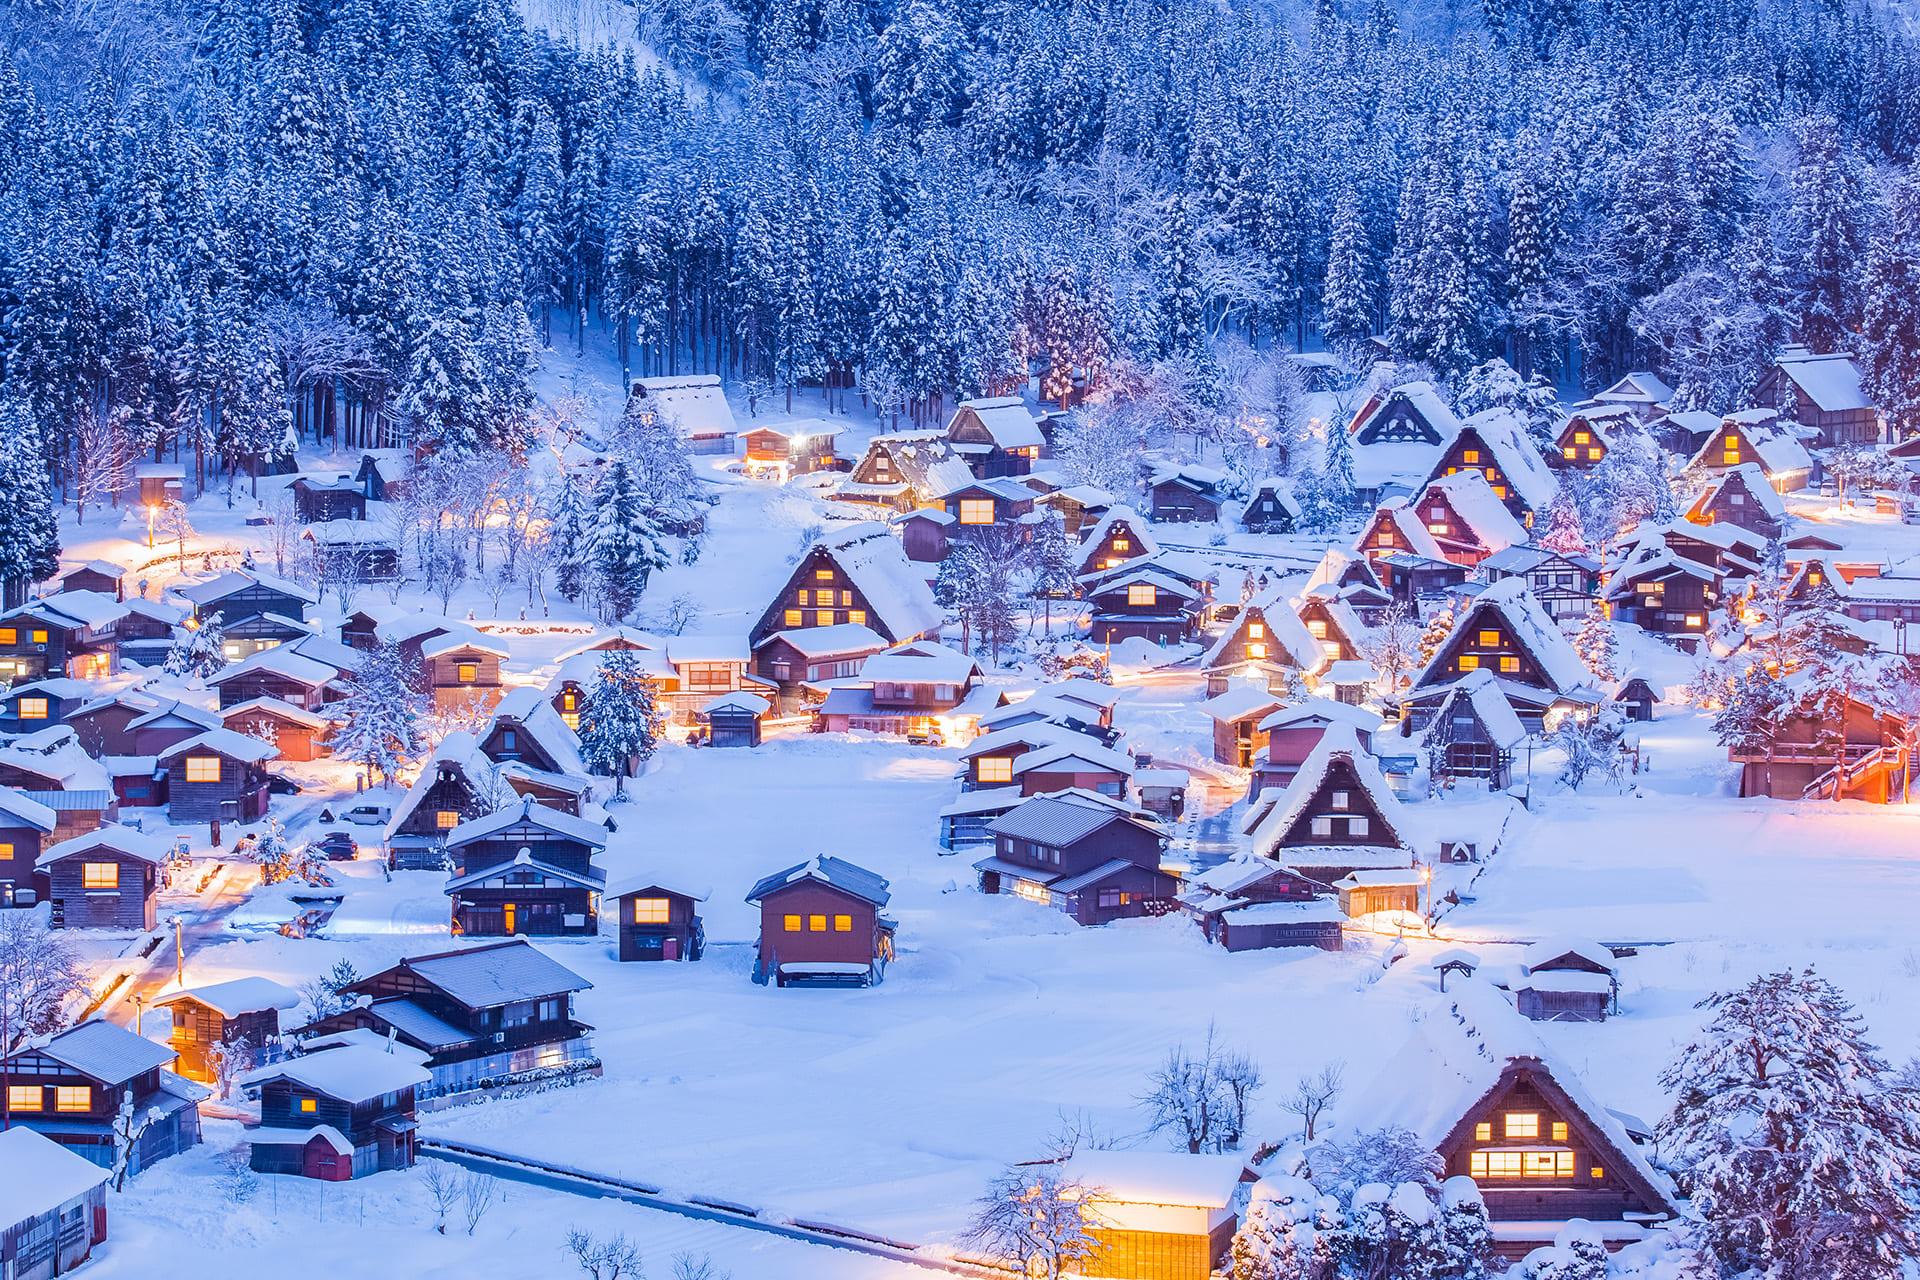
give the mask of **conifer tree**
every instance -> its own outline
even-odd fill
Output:
[[[419,726],[427,708],[424,697],[419,693],[412,663],[396,645],[384,642],[368,653],[352,679],[347,696],[334,706],[341,719],[330,748],[335,756],[363,766],[375,780],[391,779],[404,765],[419,754],[424,745]]]
[[[1911,172],[1896,182],[1872,240],[1861,276],[1862,320],[1860,347],[1863,387],[1898,441],[1920,432],[1920,181]]]
[[[639,489],[626,459],[616,458],[608,467],[595,496],[597,507],[589,560],[601,613],[609,622],[629,617],[640,600],[652,572],[669,564],[659,531],[646,512]]]
[[[631,650],[614,650],[603,658],[585,694],[580,714],[579,735],[582,758],[594,772],[616,778],[616,796],[624,796],[624,783],[655,754],[666,718],[657,705],[652,680],[642,669],[638,659]]]

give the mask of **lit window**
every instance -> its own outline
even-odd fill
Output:
[[[46,697],[23,697],[18,700],[17,706],[19,718],[43,720],[49,717],[49,703]]]
[[[1564,1121],[1554,1121],[1551,1125],[1551,1136],[1553,1140],[1563,1142],[1568,1140],[1569,1134],[1568,1124]]]
[[[447,810],[436,811],[435,824],[437,829],[443,831],[451,830],[459,824],[459,815],[457,811]]]
[[[805,589],[801,589],[797,594],[797,603],[803,607],[810,604],[810,593]],[[822,592],[823,603],[831,603],[831,592]]]
[[[1579,450],[1575,447],[1570,445],[1562,447],[1562,453],[1564,458],[1569,459],[1577,458]]]
[[[827,932],[827,916],[823,914],[809,914],[808,919],[808,932]]]
[[[788,609],[783,612],[783,626],[791,628],[801,627],[804,621],[802,611],[798,609]]]
[[[851,625],[865,625],[869,616],[865,610],[854,609],[849,611],[848,620]]]
[[[1734,451],[1738,449],[1739,443],[1738,435],[1729,433],[1725,437],[1723,443],[1723,448],[1730,451]]]
[[[1131,546],[1130,539],[1124,536],[1116,536],[1111,539],[1111,549],[1116,552],[1125,552],[1130,550]]]
[[[60,1086],[56,1088],[56,1109],[61,1112],[88,1112],[92,1106],[92,1091],[90,1086]]]
[[[7,1094],[9,1107],[15,1112],[37,1112],[43,1110],[44,1106],[43,1088],[38,1085],[16,1086],[8,1086]]]
[[[1605,1171],[1603,1166],[1596,1165],[1589,1168],[1589,1176],[1591,1180],[1598,1181],[1603,1180],[1605,1176]]]
[[[834,617],[832,609],[823,609],[815,611],[815,625],[824,627],[833,625]]]
[[[797,914],[788,914],[783,916],[783,928],[785,932],[792,933],[802,932],[802,917]]]
[[[115,862],[88,862],[83,864],[83,887],[87,889],[117,889],[119,885],[119,864]]]
[[[1263,622],[1256,621],[1248,623],[1247,634],[1249,639],[1258,640],[1265,638],[1266,632]]]
[[[1307,625],[1310,634],[1316,639],[1326,639],[1328,629],[1326,621],[1317,618],[1308,621]]]
[[[1128,587],[1127,603],[1131,606],[1153,606],[1157,598],[1155,585],[1151,584],[1133,584]]]
[[[838,933],[852,933],[852,918],[850,914],[836,914],[833,918],[834,931]]]
[[[48,640],[48,632],[44,629],[34,629],[31,634],[32,643],[37,644],[45,644]]]
[[[840,598],[839,602],[842,607],[852,606],[853,598],[852,590],[842,590],[840,593]],[[827,600],[821,600],[820,604],[831,603]]]
[[[456,679],[463,684],[471,684],[476,681],[478,674],[477,664],[471,663],[459,663],[456,668]]]
[[[1686,614],[1685,625],[1690,628],[1701,628],[1703,625],[1703,616],[1699,614]]]
[[[1723,451],[1723,462],[1725,465],[1732,466],[1739,464],[1740,456],[1738,449],[1730,449]]]
[[[299,1108],[302,1113],[310,1114],[317,1112],[317,1100],[312,1098],[301,1098]]]
[[[189,757],[185,763],[185,780],[190,783],[218,783],[221,778],[221,763],[219,757]]]
[[[1478,634],[1478,642],[1481,646],[1490,647],[1498,647],[1502,642],[1501,634],[1498,630],[1490,629],[1481,629]]]
[[[1267,657],[1267,646],[1260,642],[1251,642],[1246,645],[1246,656],[1252,660],[1261,660]]]
[[[1602,456],[1602,450],[1599,446],[1591,447],[1587,450],[1587,456],[1589,460],[1598,461]]]
[[[1822,580],[1822,574],[1816,570],[1810,570],[1807,575],[1807,581],[1810,586],[1818,586]]]
[[[1539,1113],[1511,1112],[1504,1116],[1504,1137],[1511,1139],[1531,1139],[1539,1137]]]
[[[1520,669],[1520,661],[1518,657],[1510,655],[1502,655],[1499,660],[1499,670],[1503,673],[1517,673]]]
[[[670,919],[670,901],[665,898],[654,897],[652,898],[634,898],[633,903],[633,922],[639,924],[667,924]]]
[[[241,646],[236,643],[223,644],[223,655],[229,659],[238,659],[241,655]]]
[[[1012,781],[1012,760],[1008,757],[989,757],[977,759],[977,780],[982,783],[1003,783]]]
[[[1476,1151],[1470,1155],[1470,1175],[1475,1178],[1488,1178],[1497,1179],[1521,1177],[1523,1172],[1523,1153],[1510,1151]]]
[[[7,628],[0,628],[0,644],[4,644],[11,645],[17,643],[17,629],[9,627]]]
[[[1490,1122],[1478,1122],[1475,1127],[1475,1141],[1490,1141],[1492,1137],[1492,1126]]]
[[[1583,430],[1575,433],[1574,438],[1575,442],[1583,445],[1589,443],[1591,439],[1590,433]]]
[[[15,845],[10,842],[0,842],[0,861],[11,860],[15,854]]]
[[[1470,465],[1477,464],[1480,460],[1479,451],[1474,449],[1468,449],[1463,451],[1462,458],[1463,462]]]
[[[1491,487],[1494,495],[1503,500],[1508,496],[1508,490],[1506,486],[1501,484],[1493,484]]]
[[[833,581],[833,570],[830,568],[817,568],[814,572],[813,576],[816,581],[825,582],[829,583]]]
[[[959,524],[969,526],[992,525],[994,516],[994,502],[990,499],[962,499],[959,503]]]
[[[1459,669],[1464,672],[1478,669],[1481,660],[1475,655],[1467,654],[1460,656],[1458,661]]]

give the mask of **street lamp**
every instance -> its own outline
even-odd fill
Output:
[[[169,922],[175,931],[176,956],[176,984],[184,990],[184,967],[183,918],[177,915],[170,918]]]
[[[144,506],[147,528],[146,544],[148,549],[153,549],[155,545],[155,526],[158,510],[157,506],[147,502]]]

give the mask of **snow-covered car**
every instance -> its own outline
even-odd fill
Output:
[[[313,849],[327,860],[352,860],[358,857],[358,844],[349,833],[342,831],[332,831],[321,836],[314,842]]]

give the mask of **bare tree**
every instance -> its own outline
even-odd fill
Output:
[[[478,1171],[468,1171],[462,1182],[461,1201],[468,1236],[474,1235],[479,1224],[491,1209],[498,1195],[498,1180],[492,1176]]]
[[[126,1180],[132,1173],[144,1134],[164,1117],[158,1107],[149,1107],[143,1112],[136,1109],[131,1089],[125,1091],[112,1124],[111,1135],[113,1144],[110,1170],[113,1188],[116,1192],[124,1190]]]
[[[1101,1193],[1069,1177],[1058,1163],[1011,1166],[993,1180],[980,1200],[962,1238],[974,1247],[1012,1264],[1019,1274],[1037,1280],[1056,1280],[1098,1248],[1092,1229],[1096,1224],[1092,1204]]]
[[[731,1280],[731,1273],[717,1267],[708,1254],[697,1255],[688,1252],[677,1255],[673,1261],[673,1280]]]
[[[70,999],[85,995],[90,988],[79,957],[63,937],[48,928],[40,912],[17,910],[0,912],[0,1057],[13,1052],[30,1038],[59,1030],[67,1024],[66,1006]]]
[[[1297,1081],[1294,1093],[1282,1102],[1282,1109],[1301,1118],[1303,1126],[1303,1141],[1310,1142],[1314,1141],[1319,1116],[1339,1095],[1343,1089],[1344,1066],[1341,1062],[1326,1064],[1318,1073],[1301,1076]]]
[[[76,506],[76,521],[83,522],[87,505],[114,502],[130,481],[134,461],[139,455],[138,444],[116,416],[96,412],[82,415],[73,436],[73,465],[71,490]]]
[[[300,548],[301,528],[294,497],[289,489],[281,488],[266,503],[267,514],[271,522],[267,527],[267,539],[274,563],[276,576],[287,576],[289,562]]]
[[[1398,698],[1405,675],[1419,664],[1420,631],[1415,617],[1405,603],[1395,602],[1382,612],[1378,622],[1361,642],[1362,654],[1374,667],[1378,675],[1377,688],[1382,696],[1389,699]]]
[[[256,1054],[249,1038],[244,1035],[237,1035],[211,1046],[208,1053],[218,1097],[224,1100],[231,1097],[233,1086],[238,1077],[254,1065]]]
[[[183,576],[186,572],[186,543],[196,532],[191,523],[189,511],[185,503],[177,500],[168,500],[160,509],[156,519],[156,528],[161,535],[174,541],[176,545],[177,572]]]
[[[422,1175],[422,1181],[434,1206],[436,1232],[445,1235],[448,1218],[460,1198],[461,1188],[450,1167],[438,1162],[434,1162],[427,1165]]]
[[[575,1227],[568,1232],[567,1247],[574,1257],[579,1268],[591,1280],[618,1280],[622,1277],[638,1280],[642,1274],[642,1260],[639,1247],[622,1233],[603,1238]]]
[[[1183,1045],[1170,1049],[1161,1067],[1150,1078],[1151,1088],[1141,1102],[1149,1113],[1151,1131],[1172,1131],[1189,1152],[1236,1150],[1244,1136],[1249,1102],[1262,1083],[1257,1066],[1244,1055],[1218,1045],[1215,1030],[1210,1024],[1200,1055],[1191,1055]]]

